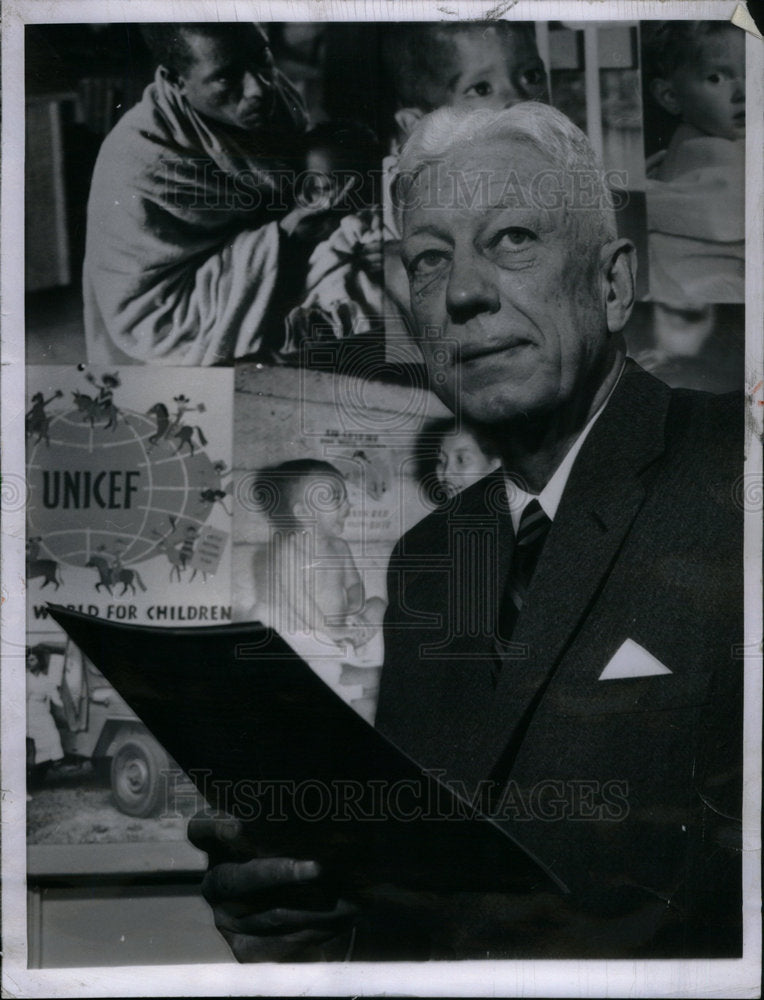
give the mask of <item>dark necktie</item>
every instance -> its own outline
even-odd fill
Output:
[[[552,523],[541,507],[537,499],[533,499],[525,507],[518,526],[510,571],[505,587],[499,614],[498,630],[499,645],[510,642],[519,613],[527,598],[527,594],[535,567]]]

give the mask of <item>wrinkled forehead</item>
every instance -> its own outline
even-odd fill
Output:
[[[463,216],[468,219],[481,217],[505,209],[515,209],[536,216],[547,226],[562,225],[576,185],[581,185],[583,180],[556,166],[551,157],[523,136],[513,136],[508,138],[480,139],[455,147],[430,160],[413,176],[405,179],[400,188],[400,211],[404,234],[432,224],[436,217]],[[588,178],[593,188],[595,178]]]

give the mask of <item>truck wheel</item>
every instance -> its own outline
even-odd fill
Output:
[[[111,785],[113,794],[119,809],[128,815],[139,817],[147,817],[156,811],[160,804],[163,788],[161,772],[169,767],[168,758],[162,749],[149,739],[136,735],[121,745],[112,759],[111,772]]]

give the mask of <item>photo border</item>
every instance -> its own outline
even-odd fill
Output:
[[[745,658],[744,907],[744,953],[742,959],[654,960],[521,960],[412,963],[369,963],[239,966],[235,964],[27,969],[26,859],[24,742],[18,735],[25,723],[24,462],[24,197],[24,25],[28,23],[176,21],[182,19],[251,20],[253,5],[235,0],[184,0],[168,5],[152,0],[18,0],[3,10],[2,222],[2,591],[2,840],[3,990],[7,996],[280,995],[348,995],[355,994],[567,996],[759,996],[761,960],[760,879],[761,739],[761,451],[764,371],[761,331],[764,326],[764,288],[756,279],[764,267],[764,165],[759,154],[764,145],[764,40],[747,33],[748,106],[746,194],[747,214],[746,359],[745,576],[746,633],[741,654]],[[593,4],[570,0],[525,0],[495,4],[454,0],[446,6],[420,0],[402,0],[391,6],[327,0],[318,6],[305,0],[269,0],[256,7],[261,21],[456,20],[494,17],[515,20],[576,20],[730,19],[739,4],[717,0],[648,0],[638,5],[619,0]]]

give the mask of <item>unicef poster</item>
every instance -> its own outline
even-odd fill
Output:
[[[46,602],[56,602],[92,615],[125,622],[192,625],[227,621],[231,616],[229,589],[230,570],[232,370],[104,368],[82,366],[29,368],[27,372],[28,408],[25,415],[28,480],[26,566],[29,627],[45,629],[48,622]]]
[[[88,615],[126,623],[191,626],[230,621],[232,370],[105,368],[81,365],[28,367],[25,418],[28,493],[26,545],[27,859],[29,879],[48,879],[53,872],[108,871],[113,879],[122,868],[198,872],[203,858],[186,840],[186,824],[202,802],[178,766],[116,691],[48,616],[48,602],[65,605]],[[66,961],[72,935],[79,941],[88,933],[76,923],[80,908],[73,906],[51,935],[61,946],[30,949],[31,964]],[[184,935],[193,937],[207,960],[223,957],[201,900],[192,897],[186,910]],[[121,942],[128,949],[148,946],[130,935]]]

